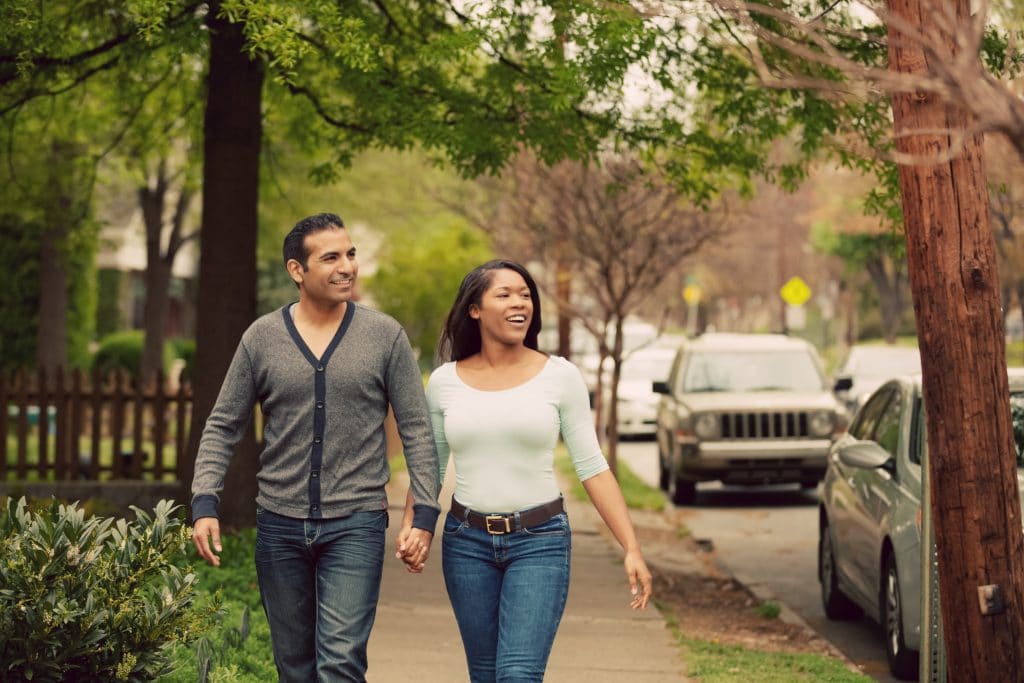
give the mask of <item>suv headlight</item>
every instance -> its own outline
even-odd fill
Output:
[[[811,414],[809,418],[809,429],[812,435],[822,437],[831,435],[835,426],[835,417],[833,413],[829,411],[818,411]]]
[[[693,418],[694,432],[700,439],[715,439],[720,437],[720,420],[718,414],[701,414]]]

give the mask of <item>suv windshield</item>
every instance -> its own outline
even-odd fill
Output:
[[[697,352],[692,355],[685,370],[682,392],[798,391],[822,391],[823,380],[811,355],[801,350],[784,350],[780,351],[755,351]]]

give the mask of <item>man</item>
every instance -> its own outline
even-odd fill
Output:
[[[230,458],[258,400],[262,409],[264,446],[258,478],[256,566],[262,601],[270,626],[274,655],[280,681],[363,681],[367,667],[366,648],[379,594],[388,511],[384,486],[389,477],[383,422],[391,403],[407,459],[414,514],[404,521],[398,556],[417,571],[427,556],[438,514],[438,463],[419,370],[405,331],[392,318],[351,301],[358,268],[355,248],[338,215],[320,214],[301,220],[284,239],[285,268],[299,289],[299,301],[260,318],[243,334],[201,438],[192,488],[193,541],[203,559],[217,566],[221,549],[217,505]]]

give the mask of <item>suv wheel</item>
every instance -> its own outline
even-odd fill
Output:
[[[908,648],[905,643],[902,619],[902,604],[900,584],[893,554],[888,552],[883,562],[881,596],[882,604],[881,609],[887,657],[891,671],[894,676],[902,680],[917,680],[918,676],[919,653]]]
[[[819,541],[819,577],[822,607],[827,617],[833,620],[850,619],[860,616],[860,610],[839,588],[829,527],[824,523],[821,529]]]
[[[658,451],[659,485],[660,490],[668,492],[669,486],[670,472],[669,467],[666,461],[667,460],[662,451],[659,440]]]
[[[669,495],[673,503],[677,505],[689,505],[694,503],[696,499],[696,482],[678,478],[670,473],[669,480],[670,485],[669,490]]]

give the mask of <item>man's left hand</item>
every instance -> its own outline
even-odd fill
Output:
[[[407,569],[410,573],[421,573],[428,558],[433,536],[431,532],[421,529],[410,527],[402,527],[399,532],[396,545],[396,557],[406,563]]]

